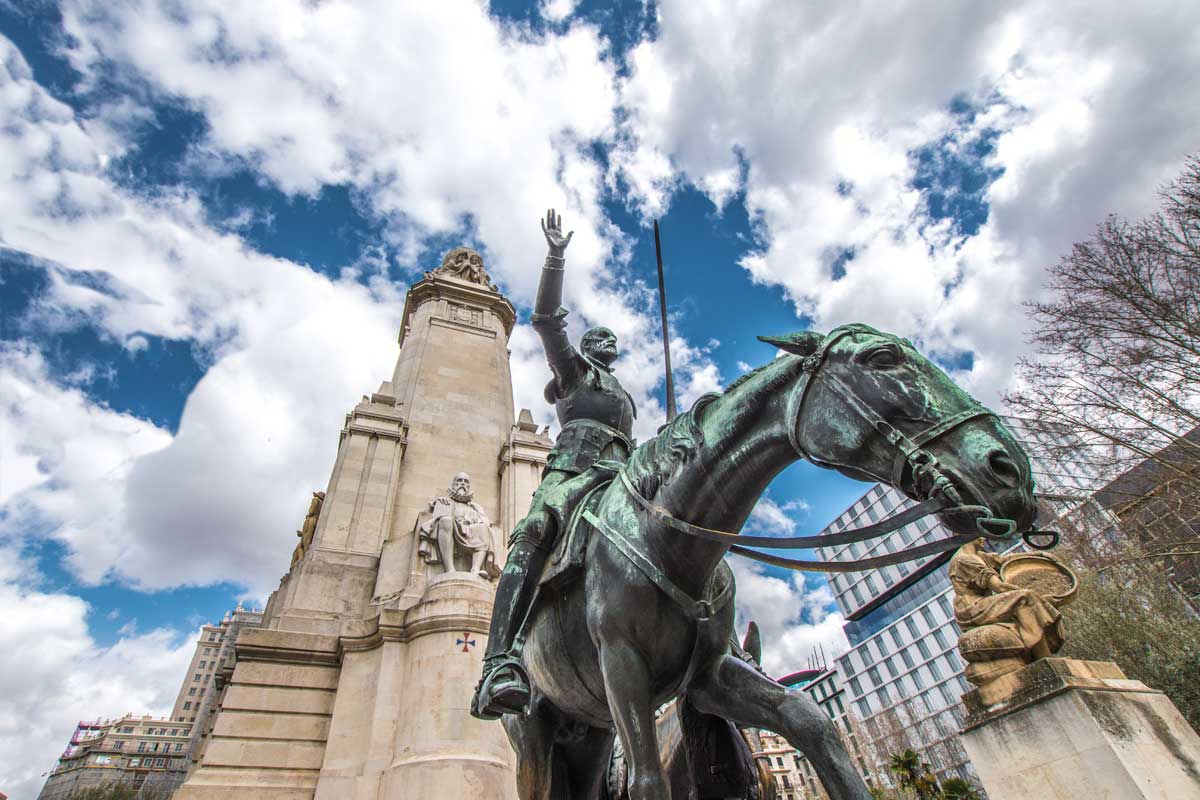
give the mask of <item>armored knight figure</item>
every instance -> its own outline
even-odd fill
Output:
[[[577,351],[565,335],[567,311],[561,307],[565,249],[574,232],[562,235],[561,220],[551,208],[541,226],[549,247],[530,321],[542,341],[553,376],[545,389],[546,400],[553,403],[562,428],[526,517],[514,527],[510,541],[510,551],[497,588],[483,672],[472,706],[472,714],[483,719],[495,719],[505,713],[521,713],[528,703],[530,690],[518,657],[512,652],[517,635],[528,613],[545,562],[557,539],[562,509],[590,487],[596,485],[628,459],[633,447],[632,426],[636,413],[633,401],[610,370],[617,356],[616,337],[609,328],[597,327],[585,332]]]
[[[493,579],[500,573],[495,564],[496,544],[494,540],[491,524],[485,512],[473,499],[469,475],[461,472],[454,476],[446,496],[436,498],[430,503],[428,513],[422,515],[418,522],[419,541],[418,553],[428,564],[441,564],[446,573],[458,572],[455,564],[455,553],[460,552],[471,556],[470,572],[486,579]]]

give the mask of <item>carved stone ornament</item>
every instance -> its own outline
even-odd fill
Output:
[[[459,247],[453,249],[446,254],[440,267],[432,271],[431,275],[447,276],[475,283],[496,291],[497,289],[486,272],[482,258],[478,252],[466,247]]]
[[[418,553],[427,564],[440,566],[442,572],[451,573],[466,571],[488,580],[495,580],[501,572],[495,561],[500,535],[498,526],[492,524],[482,507],[473,501],[469,475],[459,472],[453,479],[446,495],[432,499],[427,510],[419,515],[416,526],[419,539]]]
[[[301,529],[296,532],[300,540],[294,550],[291,563],[293,567],[302,560],[311,548],[319,516],[325,497],[325,492],[313,492],[313,497]]]
[[[960,652],[968,664],[964,675],[968,681],[979,686],[1057,652],[1065,641],[1059,608],[1072,601],[1078,588],[1078,576],[1056,559],[1040,553],[993,554],[984,549],[984,539],[979,539],[961,547],[950,563],[950,580],[955,593],[954,606],[956,619],[963,631],[959,641]]]

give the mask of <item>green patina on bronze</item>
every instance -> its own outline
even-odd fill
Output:
[[[526,714],[504,714],[504,723],[519,757],[518,784],[522,798],[601,798],[614,737],[619,737],[628,769],[628,796],[634,800],[661,800],[671,796],[655,739],[654,708],[685,693],[694,709],[741,725],[777,731],[809,758],[833,800],[866,800],[869,796],[826,715],[805,693],[788,689],[767,678],[732,652],[733,604],[720,601],[727,587],[729,544],[682,534],[669,520],[713,531],[738,532],[769,483],[784,467],[803,457],[857,479],[891,483],[918,502],[935,491],[960,499],[938,515],[956,535],[978,537],[979,506],[1017,531],[1030,530],[1035,514],[1028,458],[1002,424],[904,339],[857,324],[824,335],[808,331],[766,340],[787,353],[740,378],[721,395],[707,395],[631,454],[624,479],[591,493],[575,541],[582,542],[583,565],[576,578],[543,588],[524,625],[524,647],[508,651],[514,681],[527,675],[533,685]],[[620,467],[608,462],[538,490],[558,528],[585,491],[576,492],[575,481],[594,488]],[[512,616],[513,606],[498,599],[496,614]],[[909,447],[921,457],[896,453]]]

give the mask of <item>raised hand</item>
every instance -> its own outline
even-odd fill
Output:
[[[548,209],[545,220],[541,223],[543,233],[547,242],[550,255],[561,259],[573,235],[573,230],[564,237],[562,233],[561,219],[553,209]]]

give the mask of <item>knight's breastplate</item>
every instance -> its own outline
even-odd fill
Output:
[[[576,390],[566,397],[556,401],[556,411],[560,423],[564,428],[571,422],[584,419],[598,422],[620,431],[625,437],[631,437],[634,412],[632,401],[615,376],[608,372],[593,367],[590,374]]]
[[[566,397],[558,399],[555,404],[562,430],[548,460],[546,470],[558,470],[576,474],[585,471],[600,459],[625,461],[632,450],[632,427],[634,412],[632,401],[614,376],[606,371],[594,368],[582,384]]]

